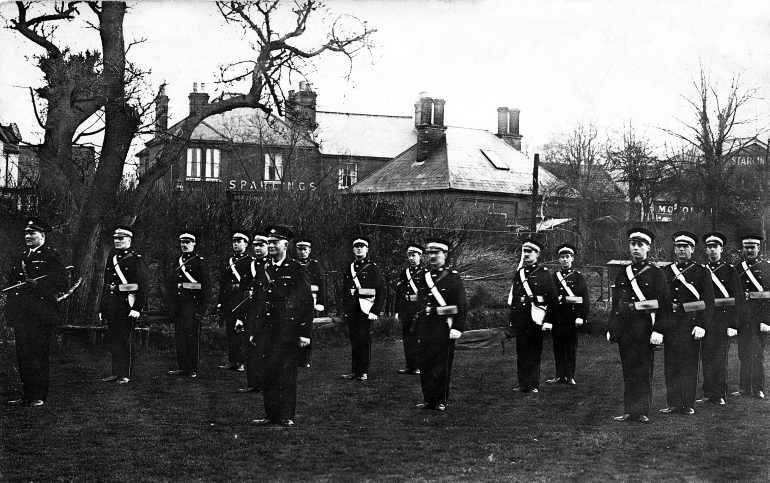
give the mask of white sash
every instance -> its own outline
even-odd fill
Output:
[[[116,254],[113,258],[113,264],[115,268],[117,274],[122,284],[129,284],[119,265],[119,262]],[[132,309],[135,302],[136,295],[130,292],[127,297],[130,309],[131,307]]]
[[[237,270],[235,266],[237,260],[234,260],[234,257],[231,257],[229,261],[230,263],[230,268],[237,281],[240,282],[241,280],[241,276]]]
[[[256,266],[257,259],[254,259],[251,264],[251,273],[253,278],[256,278],[257,272]]]
[[[756,289],[760,292],[764,291],[763,287],[762,286],[758,281],[747,265],[746,261],[743,261],[741,266],[743,267],[744,271],[747,275],[751,282],[755,285]]]
[[[695,287],[685,279],[682,273],[678,268],[675,263],[670,265],[671,267],[676,279],[677,279],[695,296],[697,300],[700,300],[700,296],[699,293]]]
[[[184,264],[183,259],[180,255],[179,262],[180,268],[182,272],[191,283],[197,283],[197,280],[194,279],[190,273],[186,270],[185,263]]]
[[[417,294],[418,292],[417,288],[411,276],[410,269],[406,267],[405,271],[406,273],[406,277],[414,293]]]
[[[714,273],[714,272],[709,265],[708,267],[711,273],[711,277],[713,282],[722,293],[725,298],[729,298],[730,296],[724,286]]]
[[[518,270],[525,291],[528,297],[533,298],[533,294],[527,280],[524,276],[524,272],[520,267]],[[509,292],[508,301],[508,305],[512,305],[513,299],[513,283]]]
[[[425,271],[425,277],[426,283],[434,298],[437,302],[442,307],[447,305],[445,301],[436,286],[433,282],[432,277],[430,271]]]
[[[560,282],[562,286],[570,297],[576,297],[571,289],[567,284],[565,279],[562,275],[560,270],[556,272],[557,278]]]
[[[369,314],[373,306],[376,294],[368,295],[363,295],[361,290],[363,290],[354,268],[355,262],[350,264],[350,270],[352,278],[357,290],[357,294],[359,302],[359,306],[364,313]],[[374,292],[373,288],[371,291]]]
[[[633,273],[631,263],[626,268],[626,275],[630,282],[632,289],[639,300],[640,301],[645,301],[646,299],[639,286]],[[656,312],[650,313],[652,324],[654,326],[656,319]]]

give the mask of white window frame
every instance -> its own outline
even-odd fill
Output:
[[[284,173],[283,157],[282,153],[265,153],[264,158],[263,180],[267,184],[278,184],[282,182]]]
[[[186,173],[186,180],[191,181],[220,181],[221,151],[218,149],[192,148],[187,148]]]
[[[9,188],[14,188],[18,187],[19,173],[19,154],[5,154],[0,159],[0,187]]]
[[[352,163],[348,162],[349,163],[341,163],[339,168],[338,175],[338,189],[344,189],[348,188],[356,183],[357,181],[358,168],[357,163],[353,162]]]

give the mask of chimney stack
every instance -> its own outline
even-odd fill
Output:
[[[156,121],[155,119],[156,136],[160,136],[166,132],[168,128],[168,109],[169,99],[165,92],[165,84],[160,85],[159,93],[155,101],[155,107]]]
[[[497,109],[498,113],[498,131],[497,136],[505,141],[505,142],[519,151],[521,151],[521,141],[522,137],[519,133],[519,124],[520,110],[504,107],[500,107]]]
[[[286,104],[286,111],[287,117],[291,122],[304,124],[308,130],[314,130],[317,126],[316,118],[317,104],[317,94],[312,90],[312,86],[309,82],[301,81],[298,92],[290,91]]]
[[[439,142],[444,139],[446,127],[444,124],[444,112],[445,100],[441,99],[434,99],[427,96],[423,91],[415,104],[415,128],[417,131],[417,149],[416,158],[417,162],[422,162],[426,160]]]
[[[189,97],[190,115],[192,116],[197,115],[202,107],[208,105],[209,95],[203,91],[205,88],[205,83],[201,83],[201,88],[202,92],[199,93],[197,90],[197,81],[193,85],[193,92],[189,94],[188,99]]]

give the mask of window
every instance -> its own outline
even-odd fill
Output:
[[[347,188],[351,186],[357,182],[357,163],[343,163],[339,169],[339,179],[338,188],[341,189]]]
[[[497,152],[490,150],[480,149],[482,153],[486,158],[496,169],[501,170],[510,170],[509,166],[504,162]]]
[[[283,165],[282,154],[278,153],[275,154],[267,153],[264,158],[265,159],[264,168],[264,181],[275,181],[280,182],[283,177]]]
[[[19,175],[19,163],[18,154],[9,154],[4,156],[0,153],[0,187],[13,188],[17,187],[17,182]],[[2,149],[1,145],[0,149]]]
[[[201,180],[212,181],[219,181],[220,173],[220,150],[216,149],[188,148],[187,155],[186,176],[187,180],[192,180],[197,181]]]

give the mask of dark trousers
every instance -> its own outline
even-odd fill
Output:
[[[310,343],[307,347],[299,348],[298,353],[298,367],[309,367],[311,363],[312,350],[312,346]]]
[[[108,343],[112,356],[112,375],[122,378],[131,378],[136,351],[135,337],[134,334],[135,318],[125,317],[123,318],[111,319],[107,321],[108,331],[107,330]]]
[[[198,365],[200,354],[200,336],[201,322],[195,316],[194,306],[189,308],[183,308],[177,315],[174,320],[177,361],[179,369],[188,373],[198,371]]]
[[[371,346],[371,330],[372,322],[366,318],[352,318],[351,316],[349,326],[349,337],[351,345],[351,371],[354,375],[358,376],[369,373],[370,366]]]
[[[703,396],[711,399],[725,398],[727,394],[727,371],[728,361],[729,339],[726,333],[726,328],[719,327],[707,331],[705,336],[702,340],[701,349],[701,358],[703,377]]]
[[[573,330],[561,332],[553,331],[553,346],[555,365],[555,374],[557,378],[562,377],[569,379],[575,377],[576,356],[578,341],[578,336],[577,331],[573,326]]]
[[[520,389],[539,389],[541,356],[543,343],[543,332],[541,327],[533,323],[521,330],[516,338],[517,362],[517,370],[519,385]]]
[[[405,311],[398,314],[402,324],[402,328],[403,346],[405,358],[405,366],[407,370],[412,371],[418,368],[418,363],[417,358],[418,348],[417,339],[412,326],[412,321],[416,311]]]
[[[624,382],[624,412],[630,414],[635,417],[641,415],[649,415],[651,396],[652,379],[654,360],[654,349],[649,340],[626,338],[619,338],[618,343]]]
[[[250,343],[248,334],[243,332],[242,353],[245,360],[246,388],[261,390],[260,376],[261,377],[259,368],[261,360],[259,349]]]
[[[451,372],[455,348],[455,341],[448,338],[448,329],[442,332],[446,337],[421,338],[417,343],[417,365],[420,370],[420,378],[424,402],[429,405],[442,404],[446,405],[448,401]],[[438,323],[446,323],[442,321]]]
[[[236,332],[235,325],[237,318],[228,307],[224,312],[223,315],[225,321],[228,361],[231,364],[242,364],[245,362],[242,350],[243,336],[243,332]],[[243,324],[245,329],[245,320]]]
[[[260,380],[263,393],[264,405],[267,419],[277,422],[285,420],[291,420],[295,419],[297,388],[297,341],[288,343],[273,337],[269,334],[265,334],[259,345],[259,351],[261,355],[260,372]]]
[[[759,331],[758,324],[754,325],[744,321],[738,335],[738,352],[740,363],[740,375],[739,388],[749,393],[764,390],[764,363],[765,335]]]
[[[672,331],[664,336],[664,372],[668,406],[679,408],[687,407],[694,408],[697,390],[698,363],[700,355],[700,340],[695,340],[689,329]]]
[[[49,387],[49,355],[53,329],[52,325],[44,325],[23,323],[14,328],[16,349],[19,373],[23,389],[23,397],[25,401],[30,402],[36,400],[46,400]]]

